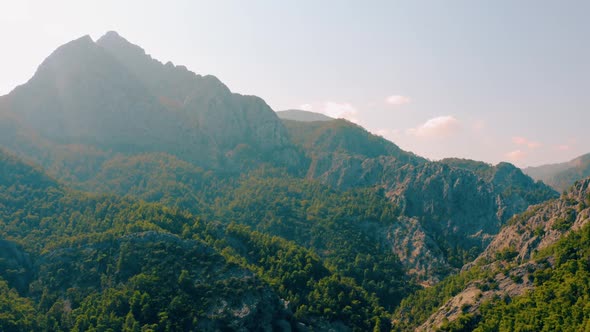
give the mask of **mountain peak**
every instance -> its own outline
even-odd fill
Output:
[[[106,49],[115,49],[137,55],[141,56],[145,56],[146,54],[144,49],[130,42],[115,31],[109,31],[97,40],[96,44]]]
[[[108,31],[100,38],[120,38],[124,39],[120,34],[113,30],[109,31]]]
[[[57,54],[69,51],[76,50],[83,50],[91,48],[95,46],[95,44],[91,37],[89,35],[85,35],[81,37],[71,41],[57,48],[52,54]]]

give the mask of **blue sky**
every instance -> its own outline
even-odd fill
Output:
[[[0,5],[0,40],[3,44],[0,65],[0,95],[29,79],[43,59],[59,45],[86,34],[96,39],[109,30],[114,30],[158,59],[185,65],[196,73],[216,75],[235,92],[261,96],[275,110],[303,108],[349,119],[409,150],[429,158],[464,157],[495,163],[505,160],[524,166],[564,161],[590,151],[586,144],[590,139],[590,41],[590,2],[585,1],[267,1],[11,1],[1,0]]]

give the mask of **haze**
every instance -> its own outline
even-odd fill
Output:
[[[176,1],[172,2],[144,1],[1,1],[0,6],[0,38],[3,50],[0,65],[0,95],[4,94],[28,80],[45,57],[61,44],[87,34],[96,39],[109,30],[115,30],[160,60],[181,64],[198,73],[216,75],[235,92],[261,96],[274,110],[305,109],[351,120],[411,151],[429,158],[462,157],[495,163],[504,160],[525,166],[564,161],[589,151],[584,143],[590,139],[589,123],[590,49],[588,41],[590,4],[585,1],[496,1],[492,2],[456,1],[376,1],[372,2],[314,1],[279,2],[267,1]]]

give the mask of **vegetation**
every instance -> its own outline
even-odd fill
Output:
[[[590,300],[590,266],[587,261],[590,254],[590,225],[586,225],[581,231],[572,233],[545,251],[541,255],[555,258],[555,265],[534,272],[535,288],[526,294],[512,299],[494,299],[484,304],[480,309],[481,314],[476,317],[478,327],[474,331],[586,331],[590,326],[590,310],[588,304]]]
[[[402,273],[397,261],[377,262],[371,257],[347,264],[337,259],[341,255],[325,255],[326,260],[314,252],[290,241],[250,230],[247,226],[231,223],[227,225],[205,222],[182,210],[110,195],[89,195],[67,189],[31,165],[24,164],[7,154],[1,154],[2,177],[0,185],[0,237],[12,246],[12,256],[5,254],[0,261],[0,271],[9,283],[3,281],[0,289],[9,301],[2,320],[8,330],[84,331],[89,330],[156,330],[177,331],[203,328],[224,329],[238,324],[233,314],[248,298],[259,312],[252,315],[270,315],[269,322],[281,319],[302,321],[312,325],[340,321],[356,330],[372,329],[377,323],[387,330],[387,315],[375,292],[378,287],[397,287],[404,282],[402,278],[379,284],[370,272],[383,273],[376,268],[390,264],[398,276]],[[34,265],[15,264],[21,256],[30,256]],[[17,283],[26,275],[35,276],[23,287]],[[284,298],[293,315],[280,304],[280,298]],[[383,211],[376,209],[375,215],[383,216]],[[336,244],[324,244],[326,251]],[[255,218],[259,210],[253,210],[251,217]],[[362,272],[358,272],[359,266],[367,266]],[[350,256],[352,248],[345,251]]]

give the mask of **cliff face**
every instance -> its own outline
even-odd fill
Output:
[[[585,179],[575,183],[573,187],[559,198],[540,205],[530,207],[526,212],[513,218],[494,239],[486,249],[474,263],[475,264],[481,261],[492,260],[502,251],[513,251],[516,262],[525,262],[531,259],[533,254],[553,244],[568,233],[579,229],[589,221],[590,208],[588,208],[590,193],[589,189],[590,179]]]
[[[283,124],[265,102],[257,97],[234,94],[215,77],[196,75],[185,68],[157,62],[139,48],[111,31],[96,43],[86,36],[61,46],[44,61],[29,82],[16,88],[0,102],[0,118],[18,127],[14,130],[21,132],[32,131],[39,136],[38,141],[27,144],[59,146],[77,144],[100,149],[107,152],[129,153],[166,152],[206,168],[232,168],[243,157],[265,161],[291,167],[298,164],[298,156],[292,148]],[[10,138],[0,134],[3,143],[10,144]],[[32,159],[43,162],[39,155],[30,155]],[[245,149],[249,152],[244,155],[235,152]],[[19,145],[12,144],[17,150]]]
[[[202,131],[224,150],[231,149],[240,144],[246,143],[265,151],[286,146],[289,142],[285,129],[279,119],[269,106],[260,98],[253,96],[245,96],[233,93],[220,81],[216,77],[209,75],[203,76],[195,74],[183,66],[175,66],[170,62],[163,64],[147,55],[143,49],[130,43],[115,32],[109,32],[95,43],[112,55],[135,75],[161,103],[169,109],[184,114],[193,122],[195,127]]]
[[[295,143],[301,147],[311,161],[307,173],[307,177],[340,189],[365,186],[382,188],[391,201],[405,217],[386,234],[393,248],[411,275],[428,284],[433,284],[459,268],[482,252],[511,216],[524,210],[529,206],[557,196],[555,191],[523,174],[521,170],[508,163],[501,163],[495,166],[469,160],[449,159],[438,162],[431,162],[402,150],[394,144],[369,133],[362,128],[343,120],[307,123],[292,121],[285,122]]]
[[[534,279],[536,271],[543,270],[555,266],[555,257],[550,256],[540,260],[535,258],[535,254],[555,244],[570,233],[581,230],[590,220],[590,177],[575,183],[573,187],[559,198],[538,205],[532,206],[525,212],[513,217],[475,261],[464,266],[463,273],[471,273],[476,276],[433,314],[416,330],[421,331],[429,331],[437,328],[445,322],[457,320],[461,315],[479,315],[480,306],[485,302],[498,297],[506,297],[511,298],[522,295],[535,287]]]

